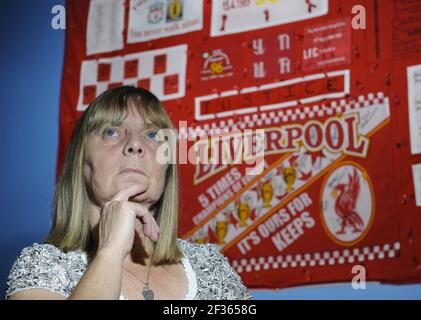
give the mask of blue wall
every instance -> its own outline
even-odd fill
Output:
[[[1,140],[1,177],[0,188],[1,192],[0,211],[0,291],[4,292],[6,278],[14,259],[21,249],[35,241],[41,241],[49,228],[51,195],[53,190],[58,139],[58,111],[61,73],[64,49],[64,31],[56,31],[51,28],[51,9],[54,4],[64,4],[63,0],[45,0],[41,1],[25,0],[3,2],[0,20],[0,28],[2,44],[0,51],[1,77],[0,93],[1,127],[4,134]]]
[[[57,4],[64,4],[64,0],[16,0],[4,2],[0,14],[0,29],[2,42],[0,62],[1,66],[0,104],[2,136],[1,140],[0,223],[0,292],[4,292],[6,278],[14,259],[23,247],[42,240],[49,228],[51,199],[53,190],[58,137],[59,105],[60,82],[64,50],[64,31],[51,29],[51,8]],[[253,296],[257,299],[408,299],[421,298],[421,285],[401,286],[387,286],[368,283],[366,290],[353,290],[350,284],[295,288],[276,292],[254,291]]]

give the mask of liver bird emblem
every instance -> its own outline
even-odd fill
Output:
[[[333,189],[332,195],[336,198],[334,207],[337,215],[341,220],[341,228],[336,233],[337,235],[346,233],[346,229],[349,225],[353,234],[354,233],[360,232],[365,228],[364,223],[362,219],[356,210],[356,206],[357,202],[360,192],[360,179],[356,170],[354,168],[353,174],[348,174],[348,183],[340,183],[334,186]]]

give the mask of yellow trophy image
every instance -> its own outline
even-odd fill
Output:
[[[239,199],[238,198],[236,202],[237,212],[237,216],[240,221],[240,227],[246,227],[247,225],[247,219],[249,218],[250,210],[249,199],[247,199],[247,201],[240,202],[242,201]]]
[[[292,189],[293,191],[293,186],[296,180],[297,176],[297,168],[298,164],[297,162],[299,159],[299,155],[292,155],[289,159],[288,161],[290,165],[288,166],[281,166],[284,183],[285,181],[287,188],[286,192],[290,192]]]
[[[271,204],[270,204],[273,197],[273,188],[272,181],[268,181],[263,183],[259,182],[261,197],[263,202],[263,206],[264,208],[268,208],[271,207]]]
[[[296,178],[296,170],[294,166],[290,167],[284,167],[282,172],[283,174],[283,178],[287,186],[287,192],[290,192],[292,189],[293,191],[293,186],[295,182]]]
[[[227,234],[228,230],[228,221],[224,220],[219,220],[221,221],[216,221],[216,223],[215,230],[219,245],[221,245],[225,244],[225,238]]]

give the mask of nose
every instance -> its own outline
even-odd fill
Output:
[[[143,157],[144,152],[144,148],[143,148],[141,139],[139,135],[133,134],[129,135],[129,136],[123,151],[125,155],[142,155]]]

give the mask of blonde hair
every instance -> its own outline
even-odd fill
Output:
[[[171,121],[157,97],[145,89],[123,86],[110,89],[101,94],[90,104],[77,123],[72,135],[66,154],[64,162],[56,188],[53,206],[53,223],[46,242],[54,245],[65,251],[82,249],[87,252],[91,250],[93,245],[89,222],[90,200],[88,194],[88,190],[83,177],[83,167],[86,148],[86,140],[90,133],[108,122],[120,122],[126,117],[130,105],[134,105],[145,120],[147,119],[160,129],[174,129]],[[176,164],[170,163],[167,167],[164,190],[159,200],[154,206],[156,219],[161,231],[160,237],[156,245],[152,259],[153,264],[179,262],[182,254],[176,244],[178,223],[178,174]]]

